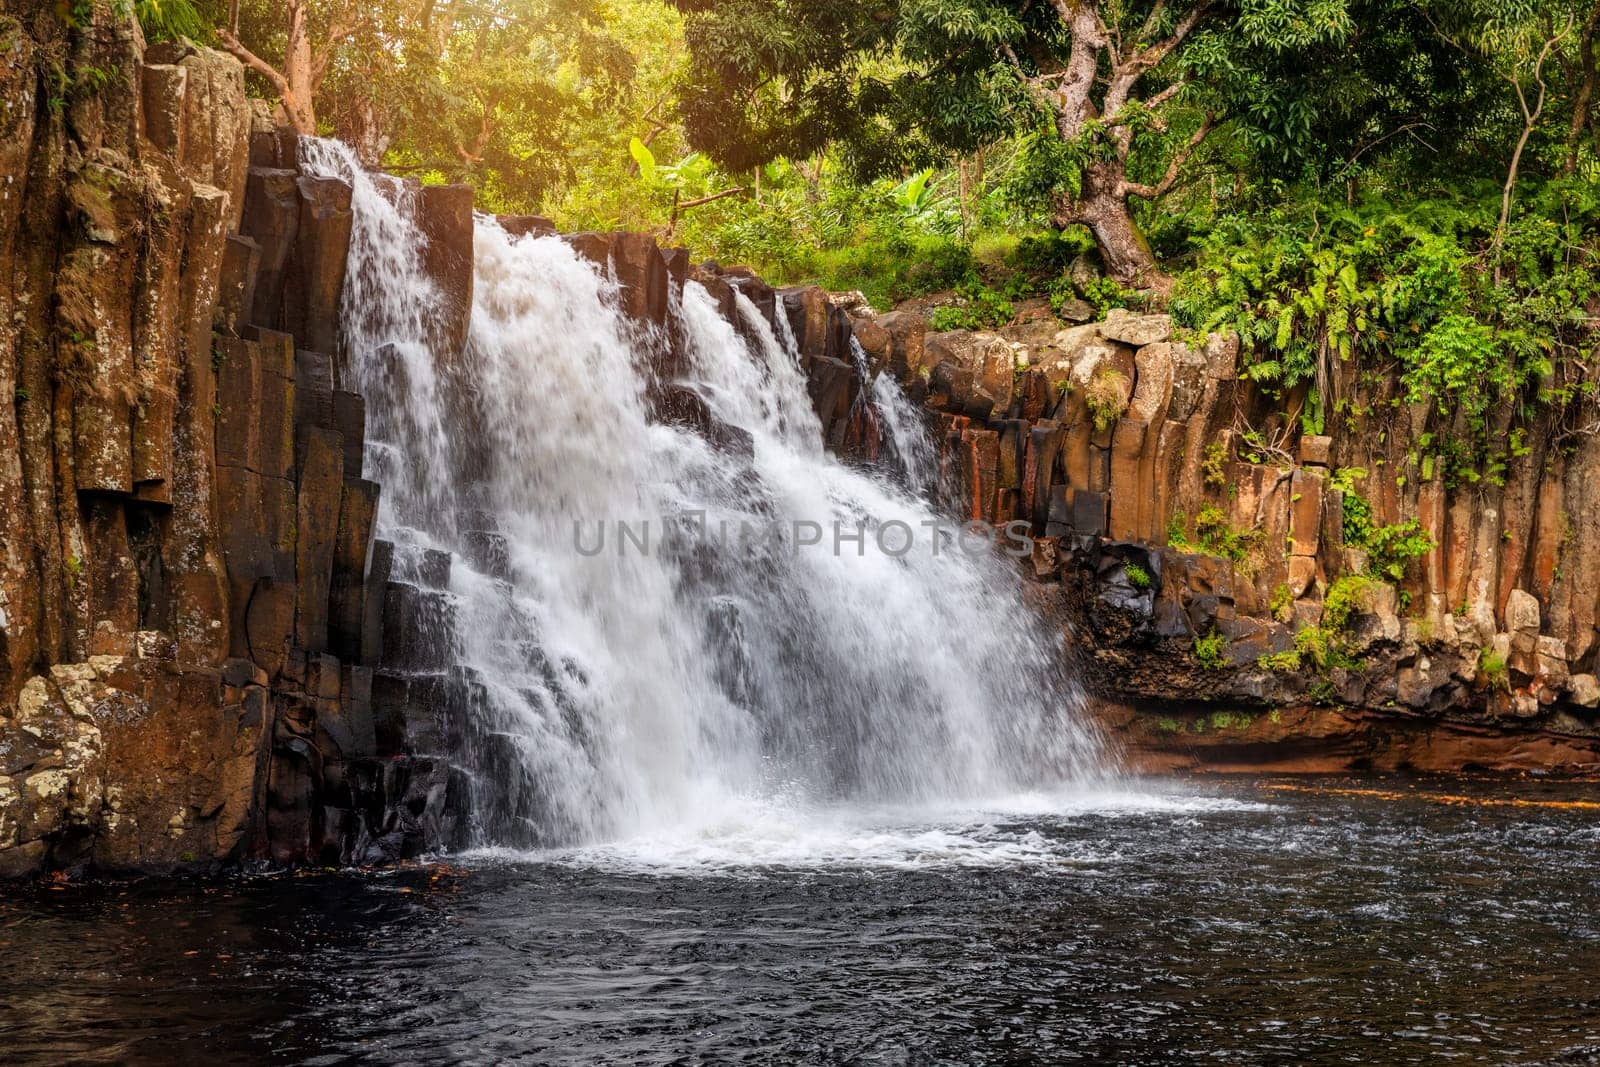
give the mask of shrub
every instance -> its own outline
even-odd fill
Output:
[[[1264,654],[1258,658],[1258,666],[1268,671],[1280,673],[1291,673],[1299,671],[1302,665],[1300,652],[1292,649],[1284,652],[1272,654]]]
[[[1479,672],[1490,687],[1509,690],[1509,673],[1506,657],[1489,648],[1484,648],[1480,655],[1478,667]]]
[[[1325,597],[1321,627],[1339,634],[1346,633],[1351,616],[1359,605],[1361,598],[1374,583],[1371,578],[1361,575],[1347,575],[1336,580],[1330,587]]]
[[[1187,517],[1182,511],[1176,511],[1169,520],[1166,531],[1167,544],[1177,551],[1187,553],[1194,552],[1198,548],[1189,539],[1187,529]]]
[[[1368,534],[1365,544],[1368,552],[1369,571],[1385,579],[1398,582],[1403,580],[1412,561],[1425,555],[1437,546],[1432,536],[1424,530],[1418,520],[1412,519],[1404,523],[1387,525],[1373,530]]]
[[[1225,445],[1220,441],[1214,441],[1206,446],[1201,466],[1204,482],[1209,487],[1219,489],[1226,485],[1225,463],[1227,458]]]
[[[967,284],[956,290],[963,303],[936,308],[930,317],[929,328],[935,332],[960,329],[971,330],[987,329],[1006,325],[1014,316],[1014,305],[1004,294],[981,284]]]
[[[1223,670],[1228,666],[1226,655],[1227,638],[1214,629],[1206,635],[1195,637],[1193,647],[1194,655],[1202,667],[1211,670]]]
[[[1111,429],[1126,411],[1128,402],[1125,376],[1117,369],[1107,366],[1097,369],[1085,387],[1085,404],[1097,433],[1103,433]]]
[[[1288,622],[1292,612],[1293,597],[1287,583],[1280,583],[1275,589],[1269,602],[1269,610],[1272,616],[1282,622]]]
[[[1350,621],[1365,593],[1373,584],[1372,579],[1361,575],[1352,575],[1339,578],[1330,586],[1324,599],[1322,620],[1318,625],[1304,628],[1295,636],[1295,650],[1302,664],[1307,662],[1323,673],[1333,669],[1356,669],[1362,664],[1352,649],[1348,631]]]
[[[1229,559],[1236,563],[1243,563],[1260,538],[1256,531],[1243,532],[1233,529],[1222,509],[1215,505],[1206,505],[1195,515],[1194,528],[1199,545],[1206,551]]]

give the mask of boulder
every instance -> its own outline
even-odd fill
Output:
[[[1332,438],[1328,436],[1307,434],[1301,438],[1298,451],[1298,459],[1300,463],[1311,466],[1328,466],[1331,452]]]
[[[531,236],[536,238],[551,236],[557,232],[552,221],[542,216],[534,215],[496,215],[496,223],[511,237],[524,237]]]
[[[1099,326],[1100,336],[1136,347],[1169,341],[1172,335],[1172,321],[1170,316],[1165,314],[1140,315],[1118,308],[1110,311]]]
[[[871,316],[864,316],[851,319],[852,331],[866,357],[869,374],[876,375],[891,361],[893,341],[892,335]]]
[[[1059,393],[1061,387],[1072,377],[1074,368],[1086,348],[1100,340],[1098,324],[1087,324],[1057,331],[1049,343],[1036,349],[1030,354],[1029,367],[1042,373],[1052,389],[1052,394]]]
[[[443,300],[441,313],[433,322],[439,354],[446,363],[453,363],[464,349],[472,306],[474,282],[473,259],[473,188],[467,184],[424,186],[418,201],[417,221],[427,241],[423,257],[424,271],[437,287]],[[318,347],[312,338],[309,347]]]
[[[1297,600],[1305,595],[1313,586],[1316,576],[1316,561],[1312,556],[1294,555],[1288,561],[1288,577],[1287,584],[1291,597]]]
[[[918,373],[924,365],[924,343],[927,332],[925,316],[911,312],[893,311],[877,317],[877,324],[888,333],[890,340],[889,371],[898,378],[904,380]]]
[[[1505,611],[1506,629],[1515,636],[1520,635],[1532,642],[1539,634],[1541,627],[1541,611],[1537,599],[1522,589],[1513,589],[1508,596]]]
[[[1167,418],[1176,422],[1185,422],[1196,412],[1204,395],[1208,364],[1204,356],[1182,343],[1172,343],[1164,345],[1155,345],[1150,348],[1165,348],[1172,361],[1174,372]]]
[[[1091,321],[1095,316],[1095,309],[1088,303],[1081,299],[1073,297],[1064,299],[1054,308],[1055,315],[1062,320],[1071,323],[1083,323]]]
[[[1569,674],[1566,643],[1560,639],[1552,636],[1543,636],[1537,639],[1536,650],[1536,661],[1538,677],[1548,685],[1559,687],[1567,682]]]
[[[1600,707],[1600,682],[1593,673],[1572,674],[1568,680],[1568,690],[1571,702],[1581,707],[1591,709]]]
[[[1353,638],[1358,648],[1364,650],[1379,642],[1397,642],[1401,636],[1402,628],[1397,612],[1398,594],[1394,587],[1384,582],[1367,582],[1360,593],[1359,602],[1351,628]]]
[[[1136,374],[1127,417],[1152,423],[1159,422],[1165,417],[1175,375],[1174,346],[1164,343],[1145,345],[1134,354]]]
[[[653,237],[647,234],[617,234],[612,253],[612,266],[621,289],[621,305],[624,312],[636,321],[661,329],[665,329],[668,307],[671,296],[667,263]],[[470,275],[470,238],[466,246],[468,253],[467,264]]]
[[[1209,377],[1219,381],[1232,381],[1238,377],[1237,366],[1240,344],[1237,334],[1230,331],[1225,333],[1213,333],[1206,336],[1204,347],[1204,354],[1207,362]]]

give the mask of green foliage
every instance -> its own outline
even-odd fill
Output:
[[[979,283],[968,282],[959,287],[956,292],[963,302],[957,305],[949,305],[936,308],[929,319],[929,329],[935,331],[963,329],[970,330],[990,329],[1008,324],[1014,315],[1014,305],[1004,294]]]
[[[1194,639],[1193,648],[1194,655],[1202,667],[1209,670],[1222,670],[1227,668],[1228,664],[1226,653],[1227,640],[1224,635],[1214,629],[1204,636],[1197,635]]]
[[[1258,666],[1265,670],[1278,673],[1294,673],[1300,671],[1302,664],[1301,655],[1299,651],[1292,649],[1287,651],[1273,654],[1264,654],[1258,658]]]
[[[1201,465],[1204,483],[1208,487],[1215,489],[1223,488],[1227,483],[1226,474],[1227,450],[1222,441],[1213,441],[1206,446]]]
[[[646,181],[653,181],[656,177],[657,166],[655,156],[650,150],[637,136],[629,141],[629,153],[639,170],[641,177]]]
[[[1374,583],[1372,579],[1359,575],[1346,575],[1334,581],[1325,594],[1321,624],[1324,629],[1337,634],[1345,634],[1352,615],[1360,606]]]
[[[1208,504],[1200,509],[1194,520],[1195,543],[1205,552],[1227,558],[1236,563],[1244,563],[1259,541],[1259,534],[1255,531],[1236,531],[1229,522],[1226,514],[1220,507]]]
[[[1485,648],[1481,651],[1478,663],[1478,672],[1490,687],[1510,691],[1509,672],[1506,657],[1490,648]]]
[[[1406,578],[1411,563],[1436,548],[1436,540],[1415,519],[1379,527],[1374,525],[1371,505],[1354,487],[1356,482],[1366,477],[1366,472],[1359,468],[1344,468],[1335,472],[1331,480],[1333,487],[1341,492],[1343,512],[1343,539],[1346,546],[1366,549],[1368,556],[1368,573],[1387,581],[1398,583]]]
[[[1129,582],[1134,588],[1142,591],[1150,588],[1152,584],[1152,577],[1146,569],[1136,563],[1130,562],[1124,564],[1124,572]]]
[[[136,0],[134,12],[148,41],[175,40],[185,38],[201,42],[208,41],[212,35],[212,27],[202,10],[193,0]]]
[[[1195,29],[1141,77],[1122,107],[1104,106],[1110,54],[1101,55],[1087,122],[1051,114],[1031,85],[1055,92],[1073,46],[1058,5],[974,0],[671,0],[484,0],[450,5],[417,1],[366,5],[352,34],[333,48],[316,100],[321,129],[382,148],[387,167],[428,181],[471,180],[481,210],[547,213],[564,229],[647,229],[701,257],[748,264],[773,281],[862,290],[876,307],[954,290],[960,301],[935,313],[935,328],[995,328],[1029,299],[1046,298],[1059,315],[1081,298],[1098,314],[1147,299],[1111,278],[1067,269],[1097,241],[1072,210],[1098,173],[1124,166],[1123,185],[1156,185],[1175,161],[1177,181],[1159,197],[1134,196],[1134,221],[1179,280],[1170,307],[1185,330],[1231,328],[1241,336],[1243,369],[1309,431],[1367,432],[1384,413],[1353,410],[1335,384],[1353,370],[1393,384],[1381,403],[1430,409],[1415,462],[1450,485],[1499,480],[1539,411],[1593,395],[1593,310],[1600,298],[1600,169],[1593,118],[1577,113],[1585,62],[1571,33],[1545,65],[1549,103],[1527,146],[1507,227],[1497,225],[1510,150],[1523,130],[1513,80],[1526,89],[1541,29],[1585,13],[1556,0],[1423,0],[1265,0],[1245,5],[1098,1],[1090,5],[1129,55],[1157,44],[1193,13]],[[217,0],[133,0],[147,36],[211,39],[231,8]],[[240,38],[273,63],[284,54],[284,6],[276,0],[240,0]],[[45,106],[57,112],[116,73],[58,63],[44,69]],[[306,0],[315,51],[342,3]],[[94,23],[91,0],[70,0],[59,9],[77,27]],[[1225,468],[1207,452],[1206,486],[1225,488]],[[1192,156],[1181,154],[1208,115],[1217,123]],[[251,92],[271,97],[273,85],[252,72]],[[674,206],[732,190],[738,194],[685,209]],[[1346,525],[1361,505],[1347,495]]]
[[[1366,545],[1372,529],[1372,510],[1370,504],[1355,488],[1355,483],[1366,477],[1367,472],[1360,468],[1341,468],[1332,473],[1331,486],[1341,493],[1343,515],[1342,526],[1343,541],[1347,546],[1358,547]]]
[[[1129,392],[1125,377],[1122,372],[1108,365],[1098,367],[1084,388],[1084,401],[1096,432],[1102,434],[1109,431],[1124,414],[1128,406]]]
[[[1287,622],[1291,616],[1293,601],[1292,593],[1286,583],[1280,583],[1274,590],[1269,602],[1269,613],[1280,622]]]
[[[1364,544],[1368,551],[1369,572],[1389,581],[1398,582],[1404,580],[1411,562],[1425,555],[1436,547],[1435,539],[1424,530],[1418,520],[1411,519],[1403,523],[1387,525],[1370,531]]]
[[[1176,510],[1168,522],[1166,530],[1166,543],[1177,551],[1187,553],[1191,553],[1198,548],[1189,541],[1188,532],[1188,523],[1186,513]]]
[[[1113,278],[1105,277],[1097,277],[1090,280],[1082,287],[1080,295],[1096,312],[1097,317],[1103,318],[1111,308],[1123,308],[1137,306],[1141,300],[1136,293],[1124,287]]]
[[[1241,339],[1244,373],[1286,399],[1308,391],[1306,407],[1319,409],[1336,363],[1353,361],[1396,374],[1404,403],[1428,405],[1439,412],[1444,430],[1428,435],[1427,449],[1447,461],[1446,474],[1473,481],[1495,443],[1489,417],[1497,404],[1532,399],[1562,401],[1594,390],[1581,361],[1590,327],[1573,309],[1600,296],[1600,252],[1586,238],[1600,221],[1600,198],[1556,182],[1540,194],[1553,213],[1555,196],[1563,203],[1558,216],[1530,213],[1515,220],[1505,245],[1516,266],[1499,279],[1486,268],[1485,249],[1493,232],[1498,200],[1487,188],[1431,198],[1408,211],[1374,197],[1346,207],[1315,199],[1291,201],[1259,214],[1228,217],[1200,239],[1196,267],[1181,280],[1171,306],[1178,321],[1195,329],[1233,329]]]
[[[1258,531],[1241,531],[1233,528],[1223,510],[1214,504],[1207,504],[1195,515],[1192,526],[1184,512],[1176,512],[1169,521],[1166,533],[1167,543],[1176,550],[1185,553],[1202,553],[1226,558],[1237,564],[1248,564],[1259,545],[1260,537]]]
[[[1365,576],[1355,575],[1338,578],[1329,588],[1324,597],[1322,618],[1318,625],[1305,627],[1296,634],[1294,652],[1300,665],[1308,665],[1324,675],[1334,669],[1352,670],[1361,667],[1348,630],[1352,617],[1360,607],[1373,582]]]

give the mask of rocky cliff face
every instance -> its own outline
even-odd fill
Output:
[[[373,672],[383,666],[384,547],[370,542],[379,487],[361,479],[362,398],[334,389],[332,360],[350,219],[348,188],[298,175],[292,149],[248,103],[238,62],[204,48],[145,46],[131,17],[104,3],[72,6],[12,1],[0,18],[0,77],[5,81],[0,156],[0,396],[0,645],[0,875],[76,866],[157,870],[256,856],[286,862],[395,859],[452,837],[449,770],[410,754],[404,722],[386,721],[372,703]]]
[[[921,313],[858,314],[854,328],[873,365],[901,378],[936,421],[954,505],[963,515],[996,523],[1025,517],[1039,535],[1032,571],[1066,627],[1100,709],[1147,766],[1321,770],[1361,768],[1593,770],[1600,766],[1597,599],[1600,588],[1600,513],[1593,500],[1600,440],[1562,430],[1551,411],[1515,452],[1504,478],[1453,486],[1425,455],[1423,434],[1440,430],[1428,406],[1405,406],[1394,382],[1341,365],[1334,393],[1347,401],[1328,417],[1327,436],[1308,435],[1239,371],[1237,344],[1226,337],[1179,338],[1167,316],[1113,312],[1104,322],[1062,328],[1052,319],[993,332],[930,333]],[[1434,545],[1393,574],[1344,540],[1346,501],[1358,493],[1371,529],[1414,522]]]

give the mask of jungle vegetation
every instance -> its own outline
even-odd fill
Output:
[[[148,36],[190,36],[240,56],[254,88],[299,130],[343,136],[372,164],[431,181],[472,181],[486,210],[549,214],[561,228],[646,228],[702,257],[747,264],[774,280],[860,290],[879,308],[923,294],[945,294],[936,326],[998,326],[1028,299],[1055,307],[1164,306],[1188,329],[1236,329],[1252,376],[1268,388],[1305,397],[1297,413],[1313,429],[1341,399],[1328,387],[1335,360],[1396,381],[1401,400],[1447,406],[1459,431],[1431,457],[1454,480],[1491,476],[1472,440],[1509,431],[1490,422],[1501,397],[1564,404],[1595,389],[1595,317],[1600,308],[1600,159],[1596,94],[1600,0],[483,0],[136,0]]]

